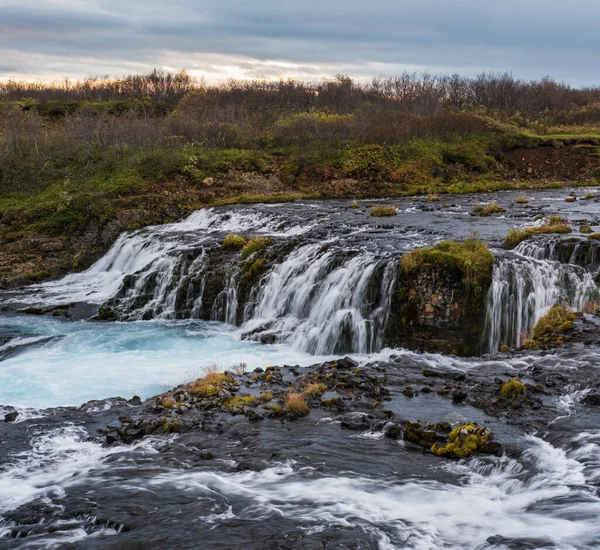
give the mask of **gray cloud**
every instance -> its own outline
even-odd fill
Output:
[[[9,0],[0,7],[0,75],[78,76],[146,70],[154,66],[192,69],[211,78],[222,78],[230,74],[243,77],[300,75],[317,77],[342,72],[365,77],[411,69],[472,74],[485,70],[507,70],[522,78],[535,78],[549,74],[577,85],[599,84],[600,76],[593,71],[600,53],[599,27],[600,3],[594,0],[571,0],[567,7],[563,0],[452,0],[360,0],[253,0],[201,0],[158,1],[134,2],[130,0],[49,0],[40,8]]]

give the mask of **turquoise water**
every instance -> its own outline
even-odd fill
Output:
[[[151,321],[124,323],[70,322],[45,317],[13,316],[0,318],[0,332],[18,331],[21,335],[4,346],[5,352],[7,347],[22,344],[34,344],[23,351],[0,362],[0,404],[36,408],[56,406],[79,405],[89,400],[118,396],[129,398],[135,395],[145,398],[200,375],[204,366],[217,364],[224,370],[244,361],[250,369],[276,364],[298,364],[305,366],[325,358],[296,351],[285,345],[267,345],[239,340],[239,330],[221,323],[192,321]],[[48,337],[54,338],[38,345],[34,343]]]

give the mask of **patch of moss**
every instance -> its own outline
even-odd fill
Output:
[[[502,213],[506,212],[505,208],[499,206],[497,203],[493,202],[485,206],[481,205],[477,205],[473,210],[474,213],[478,214],[483,217],[487,217],[493,214]]]
[[[243,237],[235,234],[228,234],[222,242],[222,246],[225,248],[234,249],[239,249],[239,250],[243,249],[246,244],[247,240]]]
[[[474,453],[480,451],[484,451],[486,445],[491,439],[491,431],[487,428],[482,428],[474,423],[459,425],[449,433],[449,442],[444,446],[439,446],[436,442],[431,446],[431,452],[438,456],[456,459],[464,459],[469,457]]]
[[[571,196],[564,198],[565,202],[576,202],[576,197]]]
[[[392,206],[377,206],[379,207],[374,207],[370,209],[369,215],[373,217],[386,217],[393,216],[397,215],[397,209]]]
[[[592,227],[588,224],[581,225],[580,232],[585,234],[592,233],[593,233],[593,231]]]
[[[240,396],[236,396],[224,402],[223,406],[231,412],[235,412],[239,411],[242,407],[254,407],[258,404],[258,400],[255,396],[247,395],[242,395]]]
[[[567,307],[557,304],[550,309],[545,315],[540,318],[533,329],[531,338],[523,342],[523,348],[536,349],[541,346],[547,348],[562,345],[574,328],[574,322],[581,315]]]
[[[514,204],[528,204],[530,200],[523,196],[518,196],[513,203]]]
[[[523,241],[533,236],[543,234],[562,234],[572,232],[572,226],[558,217],[553,216],[545,223],[535,227],[530,227],[523,230],[511,229],[504,238],[503,246],[506,250],[510,250],[514,248]]]
[[[256,252],[264,249],[270,244],[270,240],[264,237],[256,237],[246,242],[241,251],[241,255],[242,259],[245,259]]]
[[[265,268],[267,263],[265,258],[260,258],[253,261],[252,259],[251,259],[244,263],[242,269],[245,276],[249,279],[254,279],[263,272]]]
[[[413,273],[425,266],[433,267],[441,270],[457,269],[461,272],[464,282],[477,290],[487,286],[487,282],[491,280],[494,258],[486,245],[474,238],[469,238],[463,242],[443,241],[430,248],[417,249],[403,256],[401,263],[402,272],[406,275]]]
[[[500,389],[500,393],[505,397],[514,399],[523,395],[526,389],[524,384],[517,378],[513,378],[504,383],[503,383]]]
[[[589,237],[587,238],[595,240],[600,240],[600,233],[594,233],[587,236]]]

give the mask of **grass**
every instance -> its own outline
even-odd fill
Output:
[[[591,233],[593,234],[589,234],[588,237],[590,239],[596,240],[600,240],[600,233]]]
[[[521,195],[522,196],[517,197],[517,199],[515,199],[514,204],[527,204],[529,203],[529,199]]]
[[[234,380],[223,373],[218,372],[218,366],[212,366],[205,368],[205,375],[202,377],[197,379],[187,386],[187,390],[192,394],[199,397],[206,398],[214,397],[222,390],[225,383],[232,383]]]
[[[270,244],[270,240],[264,237],[256,237],[246,242],[241,251],[241,255],[242,259],[245,259],[256,252],[264,249]]]
[[[310,408],[305,399],[304,395],[300,393],[291,393],[286,396],[284,408],[286,412],[292,415],[297,416],[307,416],[310,412]]]
[[[303,396],[307,398],[311,398],[316,397],[321,395],[327,391],[327,386],[323,383],[313,383],[306,386],[303,391]]]
[[[570,224],[564,220],[560,219],[559,217],[553,216],[545,223],[541,225],[527,228],[523,230],[511,229],[504,238],[503,247],[507,250],[513,249],[523,241],[535,235],[548,234],[563,234],[572,232],[572,228]]]
[[[594,233],[592,227],[588,224],[584,224],[580,226],[580,232],[584,234]]]
[[[416,272],[424,266],[434,267],[443,270],[451,270],[456,269],[460,271],[464,282],[477,290],[486,286],[486,282],[491,279],[494,261],[493,256],[486,245],[474,238],[469,238],[463,242],[443,241],[430,248],[417,249],[403,256],[401,262],[402,274],[409,275]]]
[[[243,249],[247,241],[244,237],[234,234],[228,234],[222,242],[222,246],[226,248],[233,249],[237,249],[239,250]]]
[[[393,216],[397,215],[397,209],[392,206],[380,206],[376,207],[370,208],[369,215],[373,217],[386,217]]]

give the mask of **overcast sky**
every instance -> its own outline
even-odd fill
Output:
[[[227,78],[259,78],[302,77],[310,80],[342,73],[361,78],[397,74],[405,70],[472,75],[484,71],[506,71],[527,79],[549,75],[576,85],[600,85],[600,0],[200,0],[0,0],[0,78],[53,79],[109,75],[114,76],[160,68],[174,70],[184,69],[213,83]]]

